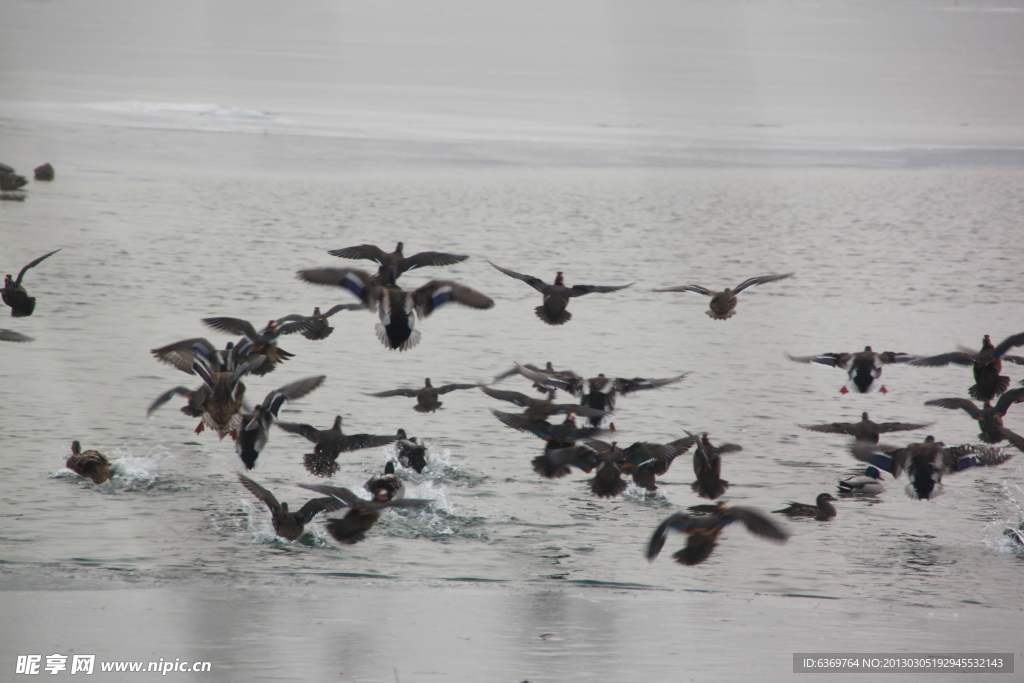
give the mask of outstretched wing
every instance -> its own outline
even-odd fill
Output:
[[[879,361],[884,364],[907,363],[918,358],[916,355],[910,354],[903,352],[895,352],[887,351],[876,354]]]
[[[267,394],[262,404],[265,413],[270,413],[276,418],[279,411],[285,402],[299,399],[310,393],[321,385],[325,380],[327,376],[313,376],[293,382]]]
[[[342,268],[314,268],[297,271],[297,277],[304,281],[316,284],[341,287],[360,300],[363,304],[375,311],[375,304],[370,295],[371,286],[375,281],[369,273],[358,269]]]
[[[852,423],[825,423],[827,424],[805,425],[797,425],[802,428],[822,433],[846,434],[851,435],[855,434],[859,425]]]
[[[491,309],[494,305],[494,301],[489,297],[471,288],[452,281],[440,280],[433,280],[416,289],[412,294],[414,305],[419,316],[424,318],[430,315],[435,309],[452,302],[478,309]]]
[[[319,498],[312,499],[307,502],[299,509],[297,513],[305,523],[309,523],[316,515],[322,512],[331,512],[346,507],[341,501],[334,497]]]
[[[195,374],[194,363],[198,360],[214,371],[219,370],[218,351],[206,338],[192,338],[177,342],[152,350],[151,353],[160,361],[171,365],[188,374]]]
[[[317,492],[331,497],[337,500],[342,504],[338,507],[361,507],[370,501],[362,499],[347,488],[321,484],[298,484],[299,487]]]
[[[309,424],[285,422],[278,421],[274,423],[284,431],[302,436],[313,442],[317,442],[320,438],[321,431]]]
[[[42,256],[32,261],[21,269],[15,281],[15,288],[19,287],[27,270],[37,265],[53,254],[61,250],[62,249],[57,249]]]
[[[733,506],[726,509],[720,513],[723,518],[730,521],[740,521],[752,533],[761,537],[778,542],[785,542],[789,536],[788,532],[776,522],[761,512],[752,508]]]
[[[467,255],[460,255],[431,251],[427,251],[418,253],[403,259],[399,266],[399,271],[404,272],[427,266],[446,266],[455,264],[464,261],[470,257]]]
[[[370,260],[382,265],[385,260],[391,255],[374,245],[368,244],[364,244],[346,248],[331,250],[327,252],[331,255],[342,258],[362,260],[360,259]]]
[[[740,283],[737,287],[733,289],[733,294],[737,294],[752,286],[787,278],[793,275],[795,273],[788,273],[786,274],[777,274],[758,276],[749,278]]]
[[[993,351],[993,356],[1000,357],[1011,348],[1024,345],[1024,333],[1020,333],[1018,334],[1009,336],[996,346]]]
[[[943,398],[926,401],[924,405],[932,405],[954,410],[961,409],[967,412],[973,419],[978,419],[981,414],[981,410],[972,400],[961,398],[954,397],[950,398]]]
[[[15,331],[6,329],[0,329],[0,341],[21,342],[26,342],[33,341],[33,338]]]
[[[477,388],[480,384],[457,383],[453,383],[437,387],[438,394],[445,394],[456,390],[460,390]]]
[[[413,389],[405,388],[398,389],[366,394],[367,395],[375,397],[392,397],[396,396],[409,397],[417,397],[420,391],[420,388]]]
[[[274,495],[260,485],[243,474],[238,473],[238,478],[241,484],[253,494],[257,498],[264,503],[275,514],[281,511],[281,506]]]
[[[494,389],[487,386],[481,386],[480,389],[489,396],[496,399],[510,402],[521,407],[529,407],[538,401],[519,392],[500,390]]]
[[[638,391],[657,388],[679,382],[685,378],[691,373],[684,373],[678,376],[658,379],[632,378],[634,379],[618,378],[615,379],[615,387],[619,394],[626,394]]]
[[[795,362],[810,363],[825,365],[831,367],[845,368],[852,356],[850,353],[828,353],[811,356],[793,356],[786,353],[787,358]]]
[[[647,547],[646,556],[649,561],[653,561],[660,553],[665,543],[668,534],[671,530],[682,531],[687,528],[690,522],[693,518],[685,513],[677,512],[667,518],[657,527],[652,536]]]
[[[193,392],[188,387],[178,386],[162,394],[156,399],[152,403],[147,410],[147,418],[156,410],[166,403],[176,395],[180,395],[190,397]]]
[[[924,358],[919,358],[909,361],[907,365],[922,367],[934,367],[945,366],[951,363],[964,366],[970,366],[974,361],[974,354],[961,351],[957,351]]]
[[[244,336],[251,341],[256,341],[259,337],[257,332],[250,322],[241,319],[229,317],[215,317],[202,319],[201,322],[211,328],[216,330]]]
[[[655,289],[651,291],[658,292],[693,292],[709,296],[713,296],[715,292],[710,290],[705,287],[698,285],[684,285],[682,286],[678,286],[666,288]]]
[[[631,286],[636,283],[619,286],[604,286],[577,284],[568,289],[568,295],[571,297],[576,297],[592,293],[607,293],[621,290]]]
[[[488,260],[491,265],[501,272],[509,276],[522,281],[526,283],[538,291],[543,292],[548,285],[538,278],[532,276],[519,273],[496,265]]]

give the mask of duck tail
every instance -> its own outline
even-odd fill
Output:
[[[339,467],[334,459],[312,453],[308,453],[303,456],[304,467],[313,475],[321,477],[331,477],[338,471]]]
[[[970,387],[969,391],[969,395],[976,400],[984,402],[993,400],[997,396],[1005,392],[1008,388],[1011,379],[1007,376],[998,375],[991,387],[982,387],[977,383]],[[989,390],[994,388],[994,392]]]
[[[567,310],[563,309],[557,313],[553,314],[547,310],[544,306],[539,306],[535,308],[535,312],[538,318],[550,325],[559,325],[567,323],[572,317],[571,313]]]

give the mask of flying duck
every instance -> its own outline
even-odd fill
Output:
[[[1005,432],[1010,431],[1003,427],[1003,418],[1012,404],[1024,401],[1024,387],[1008,390],[1000,396],[995,406],[991,405],[990,401],[984,401],[984,407],[980,407],[971,400],[962,398],[943,398],[926,401],[924,405],[932,405],[954,410],[962,409],[979,423],[980,432],[978,436],[983,442],[991,444],[998,444],[1006,438]]]
[[[290,320],[283,323],[277,320],[271,320],[259,333],[250,322],[241,319],[228,317],[214,317],[201,320],[204,324],[213,329],[233,334],[244,335],[236,346],[236,353],[242,362],[254,357],[259,359],[260,363],[253,363],[250,370],[251,374],[262,376],[274,370],[275,366],[294,356],[294,355],[277,346],[277,339],[283,335],[316,329],[316,323],[310,319]]]
[[[510,402],[525,409],[523,416],[531,420],[544,420],[552,414],[571,413],[584,417],[601,419],[607,416],[606,412],[575,404],[555,404],[550,400],[530,397],[518,392],[493,389],[487,386],[479,386],[482,391],[493,398]]]
[[[386,445],[397,440],[399,436],[390,436],[363,434],[344,435],[341,428],[342,417],[338,414],[331,429],[319,430],[307,424],[276,421],[276,426],[288,432],[302,436],[315,444],[314,453],[304,455],[304,463],[308,471],[316,476],[331,477],[339,468],[336,462],[338,455],[343,452]]]
[[[850,353],[827,353],[814,356],[796,357],[786,354],[789,359],[796,362],[819,364],[848,370],[849,380],[839,391],[844,394],[854,391],[861,393],[871,393],[877,391],[887,394],[888,390],[880,381],[883,364],[906,363],[914,360],[916,356],[900,352],[874,352],[870,346],[865,346],[863,351]]]
[[[893,422],[877,423],[870,420],[867,412],[863,412],[861,421],[856,423],[833,423],[810,425],[797,425],[803,428],[813,431],[825,433],[847,434],[854,437],[857,442],[875,444],[879,442],[880,434],[890,432],[921,429],[930,426],[931,423],[909,423]]]
[[[742,282],[734,289],[727,288],[720,292],[713,291],[699,285],[686,285],[652,290],[656,292],[694,292],[711,297],[710,306],[707,315],[716,320],[726,320],[734,315],[737,302],[737,295],[751,286],[779,280],[792,276],[794,272],[785,274],[776,274],[752,277]]]
[[[341,519],[334,518],[328,519],[325,526],[329,534],[339,543],[352,545],[365,539],[365,532],[369,531],[379,518],[381,509],[388,507],[397,507],[408,508],[421,507],[432,502],[428,499],[413,499],[405,498],[382,501],[361,499],[347,488],[316,484],[299,484],[300,487],[328,495],[333,497],[345,507],[350,507],[349,512]]]
[[[362,310],[366,307],[360,303],[358,304],[338,304],[332,307],[325,313],[321,313],[320,308],[316,306],[311,316],[304,316],[297,314],[290,314],[278,319],[278,323],[293,321],[305,321],[311,324],[309,328],[301,330],[302,336],[310,340],[324,340],[333,332],[334,328],[329,325],[328,318],[340,311]]]
[[[390,397],[399,396],[417,398],[417,403],[413,409],[420,413],[434,412],[443,406],[442,402],[438,400],[438,396],[457,390],[477,388],[481,384],[455,383],[434,387],[431,383],[430,378],[426,378],[424,386],[416,389],[408,388],[398,389],[368,394],[366,395],[377,397]]]
[[[989,335],[984,335],[981,350],[976,352],[968,349],[913,360],[909,365],[931,367],[944,366],[952,363],[965,366],[972,366],[976,383],[969,388],[969,395],[976,400],[984,402],[992,401],[999,395],[1006,391],[1009,385],[1009,377],[1000,375],[1003,360],[1024,365],[1024,357],[1005,355],[1010,348],[1024,345],[1024,333],[1018,333],[1003,340],[998,346],[994,346]]]
[[[3,288],[0,292],[0,297],[4,303],[11,307],[11,317],[24,317],[32,315],[36,304],[36,298],[29,296],[22,283],[26,271],[37,265],[61,249],[56,249],[32,261],[21,269],[16,279],[9,274],[6,275]]]
[[[326,497],[309,500],[296,512],[289,512],[287,503],[279,503],[273,494],[243,474],[237,473],[238,478],[241,484],[268,507],[272,515],[272,523],[276,534],[286,540],[293,541],[299,538],[303,532],[306,524],[309,524],[316,515],[322,512],[332,512],[345,506],[334,497]]]
[[[478,309],[491,309],[494,304],[493,300],[480,292],[452,281],[444,280],[433,280],[414,290],[406,291],[396,285],[393,278],[383,282],[359,269],[315,268],[298,271],[297,276],[304,281],[324,285],[341,287],[359,299],[369,310],[378,314],[380,321],[375,327],[379,340],[388,348],[404,352],[416,346],[420,339],[420,332],[415,327],[415,321],[429,316],[433,311],[452,302]]]
[[[680,564],[691,566],[703,562],[712,554],[722,529],[739,520],[752,534],[780,543],[785,542],[789,536],[785,529],[759,511],[752,508],[740,507],[726,507],[724,503],[718,503],[715,512],[707,515],[690,515],[682,512],[678,512],[670,516],[659,525],[652,536],[646,552],[647,559],[652,562],[660,554],[670,530],[675,530],[688,536],[687,546],[673,554],[673,558]]]
[[[730,483],[720,477],[722,460],[720,456],[726,453],[742,451],[742,446],[730,443],[726,443],[719,446],[713,446],[710,441],[706,432],[695,436],[687,432],[690,437],[694,438],[696,448],[694,452],[693,463],[696,479],[691,485],[692,490],[701,497],[714,500],[724,494]]]
[[[400,464],[404,467],[410,468],[418,473],[422,473],[426,466],[426,460],[427,448],[418,437],[408,437],[404,429],[397,429],[396,443],[397,457]]]
[[[617,291],[624,289],[635,283],[619,286],[599,286],[578,284],[568,288],[564,283],[564,275],[562,271],[557,272],[554,283],[548,285],[538,278],[506,269],[488,261],[494,268],[511,277],[522,281],[534,288],[542,294],[542,305],[535,309],[536,315],[544,322],[550,325],[560,325],[569,321],[572,316],[566,309],[570,298],[576,297],[592,293],[605,293]]]
[[[287,402],[302,398],[320,386],[327,376],[315,376],[296,381],[268,393],[263,402],[250,413],[242,414],[240,428],[235,442],[236,452],[247,470],[251,470],[256,466],[257,460],[268,439],[270,425],[276,418],[282,406]]]
[[[468,259],[468,255],[460,255],[431,251],[418,253],[408,257],[403,256],[403,242],[398,242],[395,251],[389,254],[375,245],[367,244],[327,251],[329,254],[340,258],[369,260],[377,263],[379,267],[376,277],[379,282],[393,284],[401,274],[414,269],[429,266],[446,266],[455,264]]]

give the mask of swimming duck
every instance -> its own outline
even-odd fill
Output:
[[[711,297],[710,306],[707,315],[713,319],[724,320],[731,318],[734,314],[737,303],[737,295],[749,287],[787,278],[795,273],[776,274],[752,277],[742,282],[734,289],[727,288],[720,292],[713,291],[699,285],[686,285],[652,290],[656,292],[682,292],[686,291],[698,293]]]
[[[76,440],[71,445],[72,454],[67,460],[65,466],[79,475],[90,479],[97,485],[101,484],[110,479],[112,466],[108,458],[103,454],[95,450],[81,451],[80,442]]]
[[[53,181],[55,177],[55,171],[53,167],[50,163],[44,163],[33,170],[35,181]]]
[[[535,308],[536,315],[544,322],[550,325],[560,325],[569,321],[572,316],[566,309],[569,299],[592,293],[605,293],[617,291],[624,289],[635,283],[619,286],[606,286],[584,285],[578,284],[568,288],[564,283],[564,275],[562,271],[558,271],[553,284],[547,284],[538,278],[506,269],[488,261],[494,268],[511,277],[522,281],[534,288],[543,295],[542,305]]]
[[[26,185],[28,181],[25,177],[14,173],[0,174],[0,190],[7,191],[17,190]]]
[[[826,521],[838,515],[836,509],[832,504],[836,499],[828,493],[822,493],[817,496],[815,505],[794,502],[790,501],[788,507],[772,512],[783,514],[792,517],[813,517],[819,521]]]
[[[426,466],[426,458],[427,448],[418,437],[408,437],[404,429],[397,429],[396,444],[397,456],[400,464],[404,467],[410,468],[414,470],[418,473],[422,473]]]
[[[393,461],[388,461],[385,466],[383,475],[376,475],[366,482],[364,488],[373,495],[373,500],[380,502],[403,499],[405,494],[405,488],[404,484],[395,472],[395,465]]]
[[[361,300],[369,310],[378,314],[380,321],[375,327],[379,340],[390,349],[406,351],[416,346],[420,339],[420,331],[415,329],[416,318],[426,318],[435,310],[452,302],[478,309],[491,309],[494,304],[493,300],[478,291],[452,281],[442,280],[433,280],[414,290],[408,291],[402,289],[393,283],[393,278],[387,283],[382,283],[364,271],[354,269],[317,268],[298,271],[297,276],[304,281],[316,284],[341,287]]]
[[[32,337],[23,334],[12,330],[4,329],[0,329],[0,341],[21,342],[35,341]]]
[[[302,436],[315,444],[314,453],[304,455],[304,463],[308,471],[317,476],[330,477],[339,469],[336,460],[340,453],[366,448],[384,446],[397,440],[399,436],[391,436],[363,434],[344,435],[341,428],[342,417],[338,414],[332,427],[323,431],[307,424],[278,421],[273,424],[288,432]]]
[[[254,358],[242,363],[238,363],[231,343],[222,351],[217,349],[205,339],[195,338],[171,344],[151,351],[158,360],[174,366],[189,374],[199,375],[204,383],[196,391],[180,386],[167,391],[156,399],[147,410],[147,416],[176,395],[182,395],[188,399],[188,404],[181,409],[186,415],[202,418],[194,433],[201,433],[207,427],[216,430],[221,440],[229,433],[236,437],[235,431],[241,422],[240,412],[243,406],[245,386],[240,380],[258,360]]]
[[[297,400],[307,395],[320,386],[327,376],[315,376],[296,381],[268,393],[262,403],[256,406],[252,413],[241,414],[241,423],[235,443],[236,451],[246,469],[251,470],[255,467],[260,454],[268,441],[270,424],[275,420],[282,406],[287,402]]]
[[[236,353],[241,362],[257,358],[259,363],[253,363],[250,369],[251,374],[262,376],[274,370],[275,366],[294,356],[294,355],[277,346],[277,339],[283,335],[316,329],[316,323],[310,319],[290,320],[283,323],[276,320],[269,321],[261,331],[257,332],[251,323],[242,319],[227,317],[202,318],[201,322],[211,328],[228,333],[243,335],[243,339],[236,345]]]
[[[468,259],[468,255],[460,255],[431,251],[418,253],[408,257],[403,256],[403,242],[398,242],[395,251],[389,254],[374,245],[368,244],[328,251],[331,255],[343,258],[354,259],[364,259],[376,262],[380,266],[376,278],[382,284],[393,284],[401,274],[414,269],[429,266],[446,266],[455,264]]]
[[[405,498],[382,501],[361,499],[347,488],[315,484],[298,484],[301,487],[331,496],[350,509],[343,519],[328,519],[325,526],[329,534],[339,543],[352,545],[365,539],[365,534],[379,519],[381,509],[388,507],[415,508],[425,506],[433,501],[427,499],[413,499]]]
[[[871,393],[877,390],[885,394],[889,390],[879,382],[883,364],[906,363],[914,360],[916,356],[900,352],[874,352],[870,346],[865,346],[863,351],[851,353],[827,353],[816,356],[796,357],[786,354],[790,361],[819,364],[848,370],[849,380],[839,391],[844,394],[852,390],[861,393]]]
[[[294,541],[302,535],[306,524],[309,524],[316,515],[322,512],[329,512],[337,510],[345,506],[338,499],[332,496],[309,500],[296,512],[289,512],[287,503],[279,503],[273,494],[243,474],[237,473],[238,478],[241,484],[247,489],[271,511],[274,530],[277,535],[289,541]]]
[[[426,378],[424,387],[415,389],[409,388],[390,390],[366,395],[377,397],[390,397],[399,396],[417,398],[417,403],[413,409],[422,413],[433,412],[442,407],[443,403],[437,399],[439,395],[448,393],[456,390],[478,388],[481,384],[455,383],[434,387],[431,383],[430,378]]]
[[[1006,430],[1003,426],[1003,418],[1012,404],[1024,401],[1024,386],[1002,393],[994,407],[989,401],[984,401],[984,407],[980,407],[969,399],[957,398],[943,398],[926,401],[924,405],[933,405],[953,410],[962,409],[978,422],[980,430],[979,437],[982,441],[991,444],[996,444],[1004,440]]]
[[[839,481],[838,486],[840,493],[855,494],[867,494],[871,495],[884,492],[884,487],[881,473],[875,466],[868,466],[862,475],[855,475]]]
[[[729,486],[729,482],[720,477],[722,460],[720,456],[726,453],[742,451],[742,446],[730,443],[726,443],[716,447],[712,445],[708,437],[708,433],[693,435],[687,432],[689,436],[693,438],[696,446],[693,459],[693,466],[697,479],[691,485],[692,490],[701,497],[713,500],[724,494]]]
[[[863,412],[861,421],[856,423],[834,423],[810,425],[797,425],[803,428],[816,432],[846,434],[854,437],[856,441],[866,443],[875,444],[879,442],[880,434],[889,432],[921,429],[930,426],[931,423],[909,423],[893,422],[877,423],[870,420],[867,412]]]
[[[909,365],[931,367],[944,366],[952,363],[965,366],[972,366],[976,383],[969,390],[969,395],[976,400],[984,402],[992,401],[999,395],[1006,391],[1009,385],[1009,377],[1000,375],[1003,360],[1024,365],[1024,357],[1006,355],[1006,351],[1014,347],[1024,345],[1024,333],[1019,333],[1006,338],[997,346],[993,345],[989,335],[984,335],[981,350],[976,352],[967,349],[914,360]]]
[[[11,317],[24,317],[32,315],[36,304],[36,298],[28,296],[26,289],[21,285],[26,271],[40,263],[62,249],[56,249],[32,261],[21,269],[16,279],[9,274],[6,275],[3,288],[0,292],[0,297],[4,303],[11,307]]]
[[[739,520],[752,534],[780,543],[785,542],[789,536],[785,529],[759,511],[752,508],[734,506],[727,508],[723,502],[716,505],[716,511],[708,515],[700,515],[692,516],[679,511],[665,519],[656,529],[649,543],[646,555],[648,560],[653,562],[660,553],[670,530],[675,530],[688,536],[687,546],[673,554],[673,558],[680,564],[691,566],[703,562],[712,554],[722,529]]]
[[[933,499],[943,493],[942,476],[959,472],[969,468],[995,466],[1003,463],[1013,457],[1012,453],[1008,454],[1001,449],[966,444],[949,448],[930,435],[923,442],[910,444],[902,448],[884,445],[855,444],[851,450],[856,458],[898,477],[905,470],[910,481],[905,488],[906,494],[913,499]]]
[[[600,419],[606,417],[607,413],[584,406],[573,404],[555,404],[550,400],[529,397],[519,392],[507,391],[493,389],[487,386],[479,386],[482,391],[493,398],[510,402],[526,409],[523,414],[526,419],[533,420],[544,420],[552,414],[567,413],[571,412],[579,416]]]
[[[321,313],[320,308],[316,306],[311,316],[304,316],[297,314],[290,314],[278,319],[278,323],[293,321],[305,321],[313,325],[309,328],[301,330],[302,336],[310,340],[322,340],[327,338],[335,329],[328,324],[328,318],[340,311],[364,310],[365,306],[361,304],[338,304],[329,309],[326,313]]]

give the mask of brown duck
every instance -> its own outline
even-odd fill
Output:
[[[783,514],[792,517],[813,517],[817,520],[822,521],[828,520],[835,517],[837,514],[836,508],[831,503],[836,500],[830,493],[822,493],[817,496],[815,505],[794,502],[790,502],[788,507],[772,512]]]
[[[239,472],[238,477],[242,485],[267,506],[272,515],[272,524],[277,535],[289,541],[294,541],[301,536],[306,526],[318,513],[335,511],[345,506],[334,497],[326,497],[309,500],[296,512],[289,512],[287,503],[279,503],[274,495],[251,479]]]
[[[0,292],[0,297],[5,304],[11,307],[11,317],[24,317],[32,315],[36,304],[36,299],[29,296],[22,284],[26,271],[34,267],[53,254],[61,250],[57,249],[46,254],[32,261],[20,270],[17,278],[13,278],[10,274],[6,274],[3,288]]]
[[[285,422],[280,421],[273,423],[287,432],[302,436],[315,444],[314,453],[304,455],[304,463],[308,471],[317,476],[330,477],[338,470],[337,459],[339,453],[386,445],[397,440],[398,436],[390,436],[363,434],[346,435],[341,431],[342,417],[338,414],[331,429],[320,430],[308,424]]]
[[[298,484],[301,487],[331,496],[344,506],[350,508],[349,512],[341,519],[334,518],[328,519],[325,526],[328,532],[337,542],[348,545],[352,545],[365,539],[365,533],[372,528],[380,516],[380,510],[389,507],[413,508],[425,506],[433,501],[426,499],[413,499],[405,498],[382,501],[361,499],[347,488],[315,484]]]
[[[719,503],[710,515],[691,515],[681,512],[677,512],[666,519],[658,526],[649,542],[646,555],[648,560],[653,562],[660,553],[670,531],[677,531],[688,536],[687,546],[673,554],[673,558],[680,564],[691,566],[703,562],[712,554],[722,530],[727,526],[737,521],[743,524],[751,533],[774,542],[783,543],[788,539],[789,535],[784,528],[758,510],[739,506],[727,507],[723,503]]]
[[[438,396],[457,390],[477,388],[481,384],[455,383],[434,387],[431,383],[430,378],[426,378],[424,386],[420,388],[407,388],[391,390],[376,393],[366,394],[375,397],[393,397],[398,396],[415,398],[418,400],[413,409],[420,413],[434,412],[443,406],[442,402],[438,400]]]
[[[494,268],[511,277],[522,281],[534,288],[542,294],[542,305],[535,309],[536,315],[544,322],[550,325],[560,325],[569,321],[572,316],[566,309],[570,299],[592,293],[607,293],[621,290],[631,286],[635,283],[619,286],[574,285],[570,288],[564,284],[564,275],[562,271],[557,272],[554,283],[548,285],[538,278],[503,268],[488,261]]]
[[[986,443],[997,444],[1007,438],[1006,433],[1010,431],[1003,426],[1003,418],[1009,409],[1011,405],[1024,401],[1024,387],[1013,389],[1002,394],[994,407],[990,401],[985,401],[984,406],[980,407],[972,401],[962,398],[943,398],[926,401],[924,405],[932,405],[954,410],[961,409],[978,422],[980,430],[979,438]]]
[[[856,423],[833,423],[810,425],[797,425],[805,429],[823,433],[847,434],[854,437],[856,441],[871,444],[878,444],[881,433],[921,429],[930,426],[931,423],[911,423],[891,422],[877,423],[870,420],[867,412],[863,412],[861,421]]]
[[[752,277],[742,282],[733,289],[727,288],[721,292],[711,290],[699,285],[686,285],[652,290],[656,292],[694,292],[711,297],[710,308],[706,313],[710,317],[717,320],[725,320],[730,318],[734,315],[737,302],[737,295],[749,287],[790,277],[795,273],[776,274]]]
[[[81,476],[89,478],[96,484],[101,484],[110,479],[112,466],[108,458],[103,454],[95,450],[81,451],[80,444],[76,439],[71,446],[72,455],[66,460],[66,467]]]
[[[930,367],[944,366],[951,363],[964,366],[972,366],[976,383],[969,388],[969,395],[976,400],[987,402],[1006,391],[1009,385],[1009,377],[1000,375],[1003,360],[1024,365],[1024,357],[1006,355],[1008,349],[1024,345],[1024,333],[1019,333],[1006,338],[998,345],[993,345],[989,335],[984,335],[981,351],[963,350],[913,360],[908,365]]]
[[[459,255],[433,251],[421,252],[408,257],[403,255],[403,242],[398,242],[395,250],[390,253],[385,252],[377,246],[368,244],[328,251],[329,254],[342,258],[370,260],[377,263],[379,267],[376,277],[381,283],[389,282],[393,283],[402,274],[408,271],[422,267],[431,266],[444,266],[453,265],[468,259],[468,255]]]

